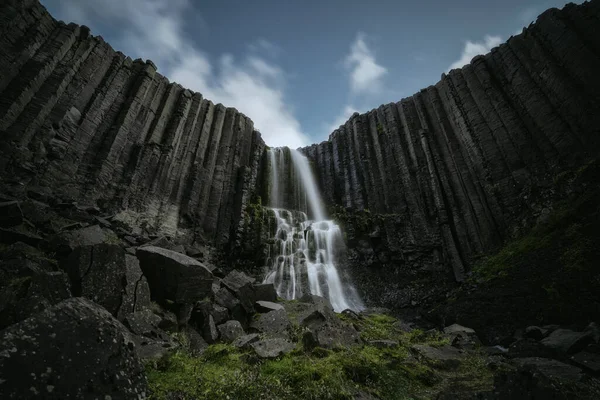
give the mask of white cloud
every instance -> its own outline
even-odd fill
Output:
[[[205,98],[229,107],[235,107],[253,120],[256,128],[260,130],[266,143],[271,146],[289,146],[293,148],[309,144],[308,137],[304,134],[285,97],[286,75],[278,66],[260,57],[258,50],[274,55],[278,48],[262,38],[248,46],[251,53],[238,60],[227,54],[222,55],[218,62],[214,62],[204,53],[194,46],[194,42],[185,35],[183,30],[187,16],[194,12],[191,0],[62,0],[61,5],[61,18],[90,26],[95,33],[99,33],[99,27],[112,27],[111,44],[129,56],[152,59],[164,75],[188,88],[202,93]]]
[[[377,63],[373,52],[368,46],[366,41],[367,39],[366,34],[358,32],[356,39],[351,46],[350,53],[345,59],[345,65],[350,71],[350,83],[352,92],[356,94],[361,93],[378,93],[382,88],[382,80],[385,74],[387,74],[387,69]]]
[[[449,70],[456,68],[460,68],[469,63],[475,56],[488,53],[492,48],[497,46],[502,43],[502,38],[499,36],[494,36],[486,35],[483,41],[477,42],[466,41],[464,48],[461,55],[460,59],[456,61],[450,65]]]

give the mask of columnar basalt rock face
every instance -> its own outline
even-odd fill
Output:
[[[251,120],[235,109],[217,105],[158,74],[151,61],[133,60],[114,50],[100,37],[91,36],[88,28],[55,21],[37,1],[10,1],[0,6],[1,29],[0,53],[0,167],[6,190],[36,191],[87,204],[95,203],[120,213],[117,218],[139,229],[158,230],[175,236],[182,226],[192,227],[207,239],[226,244],[239,225],[241,211],[256,178],[264,143]]]
[[[473,257],[495,249],[506,240],[529,228],[547,213],[549,205],[555,198],[553,178],[562,172],[579,166],[586,160],[598,156],[600,121],[600,35],[594,29],[600,18],[600,2],[593,1],[579,6],[568,4],[563,10],[551,9],[542,14],[533,25],[484,56],[478,56],[469,65],[442,75],[441,81],[400,102],[383,105],[365,114],[356,113],[324,142],[301,149],[312,161],[325,197],[330,204],[342,205],[349,212],[365,209],[402,222],[379,224],[376,228],[384,231],[388,248],[401,247],[412,253],[424,242],[443,247],[446,261],[452,265],[455,279],[463,279]],[[380,230],[369,237],[382,237]]]

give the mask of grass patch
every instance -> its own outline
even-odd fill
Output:
[[[181,351],[158,362],[148,364],[146,368],[153,399],[164,399],[176,393],[182,399],[343,399],[353,399],[359,392],[368,393],[383,399],[400,399],[431,398],[454,379],[464,381],[469,388],[485,388],[491,385],[490,373],[485,366],[484,358],[474,354],[459,371],[437,371],[431,367],[416,361],[410,354],[410,346],[416,344],[440,345],[448,342],[438,334],[417,330],[409,332],[400,331],[396,318],[381,314],[373,314],[352,320],[366,340],[386,339],[398,341],[399,347],[383,349],[367,344],[336,350],[317,348],[305,352],[299,348],[276,360],[257,360],[251,351],[244,351],[225,344],[211,345],[201,357],[194,358]]]

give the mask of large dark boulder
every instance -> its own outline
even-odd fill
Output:
[[[89,246],[77,247],[62,263],[63,269],[69,274],[73,295],[85,297],[103,306],[116,317],[122,319],[129,313],[149,307],[149,289],[135,258],[126,254],[120,246],[109,244],[97,244]]]
[[[152,246],[138,248],[136,254],[140,262],[141,268],[148,281],[152,299],[163,305],[168,301],[172,301],[176,303],[192,303],[210,295],[212,291],[213,275],[208,268],[196,260],[185,255],[169,250]]]
[[[265,284],[255,284],[253,288],[254,290],[254,297],[255,301],[262,301],[277,302],[277,294],[274,285],[271,283],[267,283]]]
[[[143,367],[135,351],[135,346],[126,328],[102,307],[84,298],[71,298],[0,332],[0,391],[3,399],[107,399],[132,399],[145,398],[147,391],[147,385]]]

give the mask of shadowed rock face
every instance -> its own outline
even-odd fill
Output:
[[[91,36],[88,28],[59,22],[53,19],[39,2],[29,1],[10,1],[0,6],[0,131],[0,169],[3,177],[11,177],[6,189],[14,192],[14,184],[25,183],[24,190],[33,189],[88,204],[97,203],[121,213],[118,218],[140,229],[146,227],[175,235],[185,219],[188,226],[219,243],[226,243],[239,218],[248,188],[254,184],[264,143],[251,120],[236,110],[213,103],[156,73],[156,67],[149,61],[133,60],[114,50],[100,37]]]
[[[444,264],[451,264],[455,280],[463,279],[473,257],[498,248],[505,240],[524,232],[547,214],[549,206],[560,194],[555,192],[555,177],[597,156],[600,145],[600,78],[597,73],[600,67],[600,35],[594,30],[600,14],[600,2],[594,1],[578,6],[569,3],[563,10],[551,9],[541,15],[536,23],[484,56],[478,56],[469,65],[442,75],[441,81],[400,102],[383,105],[365,114],[356,114],[331,134],[328,141],[302,149],[315,166],[325,201],[344,207],[347,213],[367,209],[373,214],[382,214],[383,222],[372,224],[372,231],[353,233],[360,230],[356,223],[344,227],[349,234],[351,252],[358,252],[362,269],[369,264],[405,265],[411,268],[411,258],[423,258],[426,264],[434,266],[442,249]],[[398,288],[379,289],[382,294]]]
[[[326,203],[350,214],[363,209],[383,218],[364,221],[350,218],[342,228],[347,233],[349,268],[368,303],[408,306],[432,295],[432,289],[464,278],[473,257],[495,249],[545,216],[558,194],[554,192],[554,178],[598,155],[600,118],[600,36],[597,31],[600,3],[596,1],[546,11],[532,27],[463,68],[443,75],[441,81],[400,102],[384,105],[365,114],[355,114],[325,142],[301,149],[310,158]],[[159,75],[151,61],[132,60],[111,48],[101,37],[91,36],[88,28],[56,22],[36,0],[4,2],[0,7],[0,190],[18,195],[52,196],[109,209],[138,233],[183,234],[194,240],[201,236],[217,244],[241,247],[253,220],[248,207],[265,180],[265,145],[250,119],[234,109],[215,104]]]

